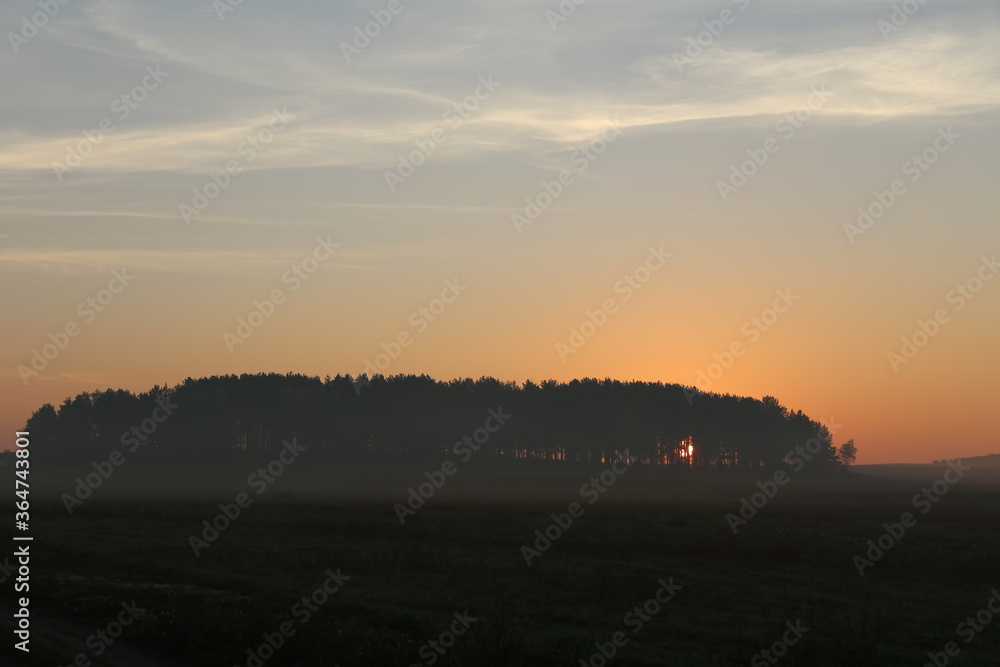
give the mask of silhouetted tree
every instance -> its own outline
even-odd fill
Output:
[[[846,466],[850,466],[855,462],[857,455],[857,449],[852,438],[851,439],[839,446],[839,452],[838,456],[840,461]]]
[[[586,378],[560,383],[550,380],[520,385],[487,377],[442,382],[425,375],[311,377],[294,374],[245,374],[186,379],[175,387],[158,386],[138,395],[122,390],[108,390],[67,398],[58,410],[46,403],[27,420],[36,452],[70,463],[87,462],[121,446],[122,434],[151,417],[162,400],[180,406],[143,441],[143,447],[160,458],[192,465],[242,456],[260,460],[272,456],[286,440],[297,438],[320,456],[338,460],[368,458],[393,460],[441,458],[462,438],[482,431],[490,409],[501,410],[513,417],[481,443],[478,456],[589,462],[611,461],[617,451],[627,450],[643,464],[752,469],[780,465],[792,448],[819,441],[811,468],[838,467],[841,459],[826,429],[800,411],[791,412],[771,396],[761,399],[699,392],[690,402],[682,385]]]

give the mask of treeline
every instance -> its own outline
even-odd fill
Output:
[[[946,464],[953,461],[959,460],[964,464],[973,465],[1000,466],[1000,453],[990,453],[992,454],[964,457],[953,459],[948,459],[934,460],[933,464]]]
[[[47,403],[34,412],[26,424],[35,454],[70,464],[90,462],[114,449],[185,462],[267,457],[295,437],[320,460],[391,460],[440,458],[457,450],[476,451],[476,456],[592,462],[611,461],[627,452],[645,465],[683,465],[707,468],[754,468],[780,464],[791,450],[809,445],[811,468],[840,466],[828,429],[799,411],[791,412],[772,397],[761,399],[698,392],[680,385],[593,379],[520,384],[488,378],[437,381],[425,375],[312,377],[294,374],[247,374],[188,379],[173,387],[155,387],[139,395],[123,390],[89,391],[67,399],[57,408]]]

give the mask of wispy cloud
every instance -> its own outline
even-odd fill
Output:
[[[299,3],[287,11],[245,3],[222,23],[199,2],[175,8],[128,0],[104,0],[54,28],[48,37],[111,60],[138,64],[161,63],[177,72],[167,86],[88,156],[81,172],[208,172],[231,160],[237,144],[264,122],[272,106],[286,106],[297,115],[293,125],[253,168],[345,166],[379,169],[394,165],[400,152],[443,123],[441,114],[473,89],[477,76],[495,72],[504,87],[463,124],[460,140],[442,148],[435,160],[487,160],[495,154],[535,157],[587,140],[614,120],[627,127],[653,127],[698,120],[732,120],[796,109],[811,86],[823,83],[832,96],[821,112],[828,122],[851,123],[874,119],[956,115],[1000,108],[1000,79],[993,46],[1000,36],[997,24],[983,24],[970,34],[964,21],[911,25],[888,41],[880,38],[869,13],[857,16],[853,39],[821,39],[807,45],[755,41],[753,26],[736,26],[679,73],[673,55],[691,28],[692,7],[675,8],[686,20],[664,18],[651,32],[652,8],[616,20],[615,33],[635,32],[635,45],[593,41],[595,27],[583,13],[556,33],[548,30],[539,7],[523,3],[464,11],[407,7],[352,66],[343,61],[337,45],[371,16],[355,2],[329,8],[319,3]],[[16,116],[31,109],[12,109],[1,138],[7,148],[0,157],[0,169],[49,170],[88,127],[86,120],[41,134],[26,132]],[[102,111],[98,106],[80,114],[96,121]],[[776,11],[774,4],[752,8],[760,14]]]
[[[130,249],[52,250],[24,250],[16,249],[0,254],[0,271],[4,269],[65,274],[84,274],[111,268],[127,267],[134,270],[191,274],[220,273],[253,270],[280,269],[301,258],[286,250],[277,253],[264,250],[256,252],[215,250],[195,251],[189,250],[161,251]],[[365,264],[328,262],[326,266],[343,270],[358,271],[379,271],[379,267]]]

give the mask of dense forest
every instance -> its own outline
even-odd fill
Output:
[[[799,411],[791,412],[772,397],[760,399],[698,392],[680,385],[593,379],[520,384],[488,378],[437,381],[425,375],[309,377],[295,374],[248,374],[189,379],[174,387],[156,387],[137,395],[121,389],[82,393],[56,407],[45,403],[27,421],[35,454],[70,464],[85,463],[114,449],[143,453],[165,461],[219,461],[268,456],[294,438],[325,460],[403,460],[439,458],[460,442],[475,443],[476,456],[603,463],[627,452],[643,464],[749,469],[780,464],[790,451],[809,442],[819,450],[809,467],[820,469],[840,466],[828,429]]]

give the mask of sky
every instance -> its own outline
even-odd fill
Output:
[[[836,445],[853,437],[862,463],[917,462],[998,452],[1000,290],[996,187],[1000,149],[1000,6],[981,2],[602,1],[522,2],[251,0],[11,0],[0,5],[0,74],[0,274],[2,281],[0,448],[9,448],[33,410],[84,391],[123,387],[137,392],[192,377],[231,373],[425,373],[440,379],[488,376],[520,382],[594,377],[679,383],[708,391],[777,399],[830,425]]]

